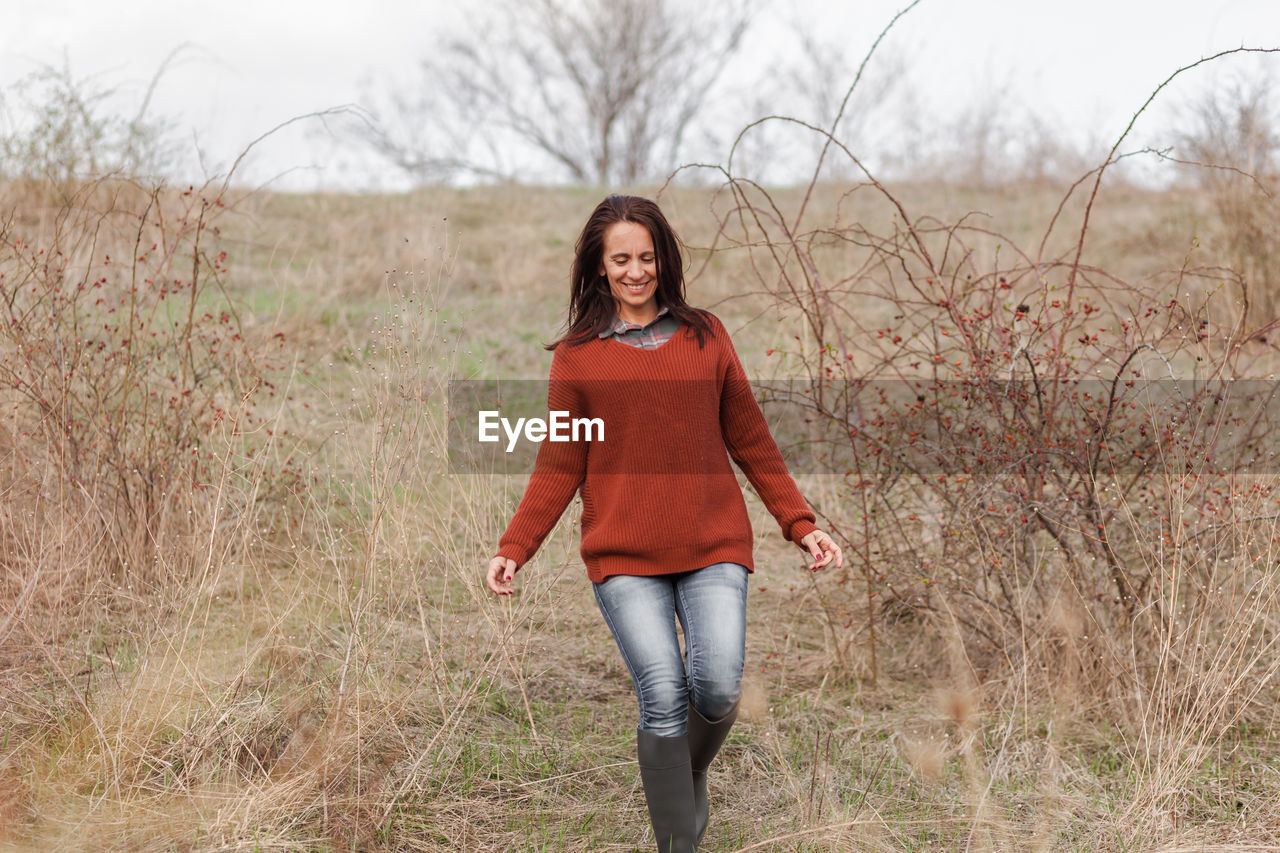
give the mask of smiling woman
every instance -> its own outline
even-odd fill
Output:
[[[607,197],[592,213],[578,238],[572,270],[567,333],[546,348],[555,350],[562,344],[577,346],[612,333],[615,322],[645,327],[654,322],[660,312],[668,315],[663,331],[668,332],[682,325],[694,331],[701,346],[710,329],[709,314],[690,308],[685,299],[682,257],[679,239],[656,204],[641,197],[615,195]]]
[[[575,494],[582,494],[581,554],[600,609],[633,679],[638,702],[637,755],[657,847],[665,853],[695,850],[708,826],[707,770],[735,721],[744,663],[748,575],[754,570],[751,527],[730,456],[745,473],[787,538],[810,553],[812,570],[842,563],[840,548],[814,524],[815,518],[786,469],[723,324],[714,315],[687,305],[678,239],[656,203],[639,197],[609,196],[593,211],[576,245],[567,333],[554,344],[547,409],[572,419],[609,419],[609,441],[582,439],[540,444],[534,474],[487,570],[487,586],[497,595],[511,594],[513,576],[533,556]],[[677,619],[684,633],[684,654],[676,630]]]
[[[656,257],[648,229],[636,223],[621,221],[609,226],[604,235],[604,259],[599,274],[607,278],[616,306],[618,318],[628,323],[644,326],[653,321],[658,312],[656,296],[657,276]]]

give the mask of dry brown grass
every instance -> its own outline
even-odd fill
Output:
[[[222,226],[230,296],[252,322],[286,332],[291,358],[245,458],[245,438],[215,433],[217,491],[191,518],[200,552],[160,555],[158,588],[132,589],[96,573],[77,519],[47,507],[40,537],[19,539],[22,570],[0,604],[0,848],[16,850],[632,850],[646,846],[647,819],[633,764],[634,698],[577,560],[573,511],[519,579],[520,594],[500,601],[482,590],[481,570],[519,495],[520,480],[447,473],[443,388],[449,377],[543,377],[550,358],[540,347],[560,322],[568,258],[579,222],[596,197],[581,190],[486,188],[379,198],[249,196]],[[1043,629],[1008,660],[976,660],[954,621],[903,602],[879,612],[879,680],[871,686],[864,613],[833,575],[807,575],[753,499],[759,570],[752,580],[745,713],[711,779],[715,810],[707,850],[1278,850],[1275,650],[1280,586],[1269,506],[1234,503],[1230,558],[1208,566],[1173,548],[1159,568],[1179,579],[1161,590],[1169,622],[1154,644],[1131,643],[1064,586],[1037,618]],[[799,330],[796,318],[753,291],[744,253],[709,253],[716,196],[682,188],[665,202],[694,254],[691,300],[724,316],[753,375],[774,369],[764,352]],[[1100,254],[1132,278],[1182,264],[1200,196],[1123,190],[1099,210]],[[906,186],[901,193],[945,221],[977,208],[1016,231],[1057,198],[1050,187],[988,193]],[[879,208],[825,187],[813,202],[818,219],[871,224]],[[817,476],[800,480],[828,515],[840,513],[837,490]],[[287,462],[300,470],[287,487],[267,476]]]

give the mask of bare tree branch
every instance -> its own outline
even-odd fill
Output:
[[[716,0],[696,12],[668,0],[501,0],[488,15],[474,17],[467,29],[454,34],[421,63],[422,78],[415,93],[392,92],[392,108],[376,118],[377,130],[361,134],[372,149],[420,179],[452,178],[462,174],[519,177],[520,170],[540,165],[557,176],[580,183],[629,184],[665,175],[679,164],[690,127],[695,126],[731,58],[736,54],[761,0]]]

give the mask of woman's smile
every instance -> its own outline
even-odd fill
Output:
[[[599,273],[607,280],[619,318],[629,323],[645,325],[657,316],[657,263],[651,235],[645,226],[630,221],[620,221],[609,226],[604,235],[603,259]]]
[[[698,848],[711,818],[707,773],[736,719],[745,663],[746,608],[754,535],[726,447],[788,539],[813,556],[812,571],[829,563],[841,568],[841,549],[816,524],[815,515],[789,474],[722,321],[685,303],[681,242],[654,201],[614,195],[597,205],[579,237],[572,267],[568,332],[554,344],[547,400],[551,414],[576,412],[598,421],[603,442],[605,417],[627,428],[610,432],[608,449],[594,450],[577,437],[542,444],[523,496],[487,568],[486,585],[495,595],[511,595],[513,575],[535,554],[575,496],[582,497],[581,554],[598,605],[632,678],[638,702],[635,757],[659,853],[691,853]],[[688,327],[697,345],[666,343],[681,329]],[[627,354],[666,346],[671,358]],[[619,329],[613,317],[642,329]],[[654,322],[662,309],[671,322]]]

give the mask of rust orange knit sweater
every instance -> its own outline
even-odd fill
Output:
[[[604,440],[542,442],[525,493],[500,543],[498,554],[522,565],[531,558],[580,488],[583,502],[581,552],[590,579],[597,583],[612,575],[657,575],[691,570],[727,560],[753,569],[751,525],[729,456],[740,466],[789,541],[796,542],[815,529],[815,518],[788,473],[722,322],[711,316],[713,334],[701,349],[691,328],[685,326],[661,347],[645,351],[611,339],[592,339],[580,346],[559,345],[553,355],[548,394],[549,410],[604,421]]]

